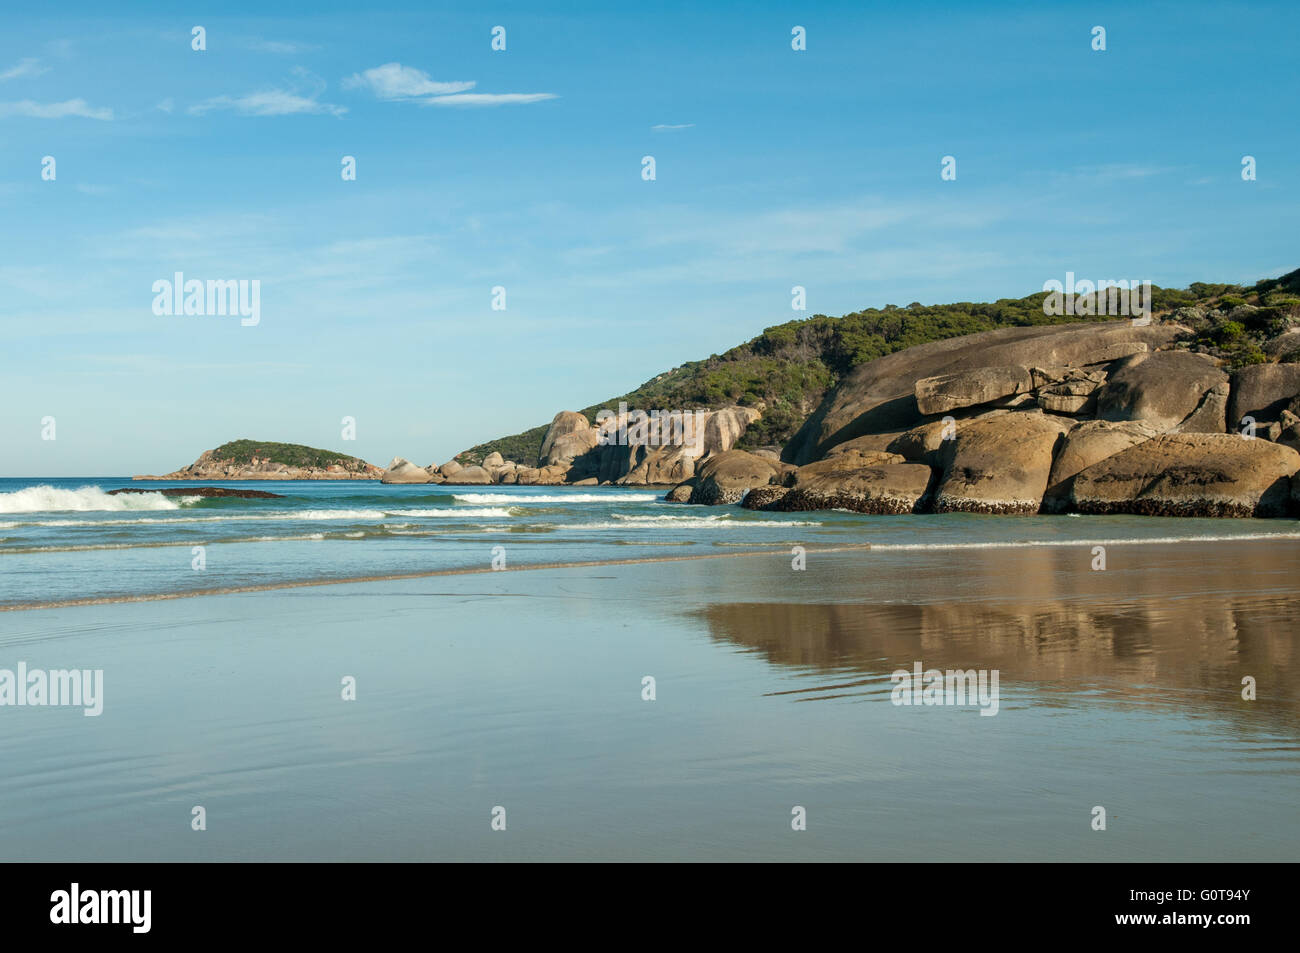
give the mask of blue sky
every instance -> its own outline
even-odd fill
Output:
[[[420,4],[356,5],[224,4],[208,9],[144,3],[105,19],[102,4],[60,4],[58,15],[8,10],[0,50],[0,476],[92,476],[171,471],[227,439],[251,437],[344,449],[382,465],[398,454],[424,464],[632,388],[670,367],[724,350],[792,317],[790,287],[806,286],[808,313],[840,314],[870,306],[1022,296],[1057,278],[1252,281],[1300,267],[1298,8],[1293,4],[574,4]],[[179,270],[189,278],[260,280],[261,323],[251,328],[230,317],[155,316],[152,285]],[[1241,156],[1256,157],[1258,181],[1241,181]],[[942,156],[957,158],[957,180],[940,181]],[[357,441],[340,441],[342,417],[357,419]],[[791,50],[792,26],[807,28],[807,50]],[[357,180],[341,180],[342,156],[356,157]],[[1106,27],[1107,51],[1091,50],[1093,26]],[[191,50],[192,26],[206,28],[206,51]],[[491,310],[492,287],[506,287],[506,311]],[[641,179],[643,155],[656,157],[656,181]],[[506,51],[490,49],[495,25],[506,27]],[[40,439],[44,417],[56,418],[57,440]],[[56,158],[56,179],[41,179],[44,156]]]

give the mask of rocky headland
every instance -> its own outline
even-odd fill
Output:
[[[704,414],[701,439],[692,444],[626,440],[642,421],[631,413],[594,424],[585,415],[564,410],[554,416],[533,466],[490,454],[479,464],[448,463],[422,468],[399,457],[383,475],[386,483],[601,485],[671,485],[666,500],[697,505],[730,505],[773,511],[836,509],[875,514],[967,512],[1006,515],[1067,512],[1229,517],[1300,516],[1300,363],[1258,363],[1229,370],[1222,358],[1188,345],[1191,329],[1175,320],[1138,323],[1122,320],[999,329],[921,344],[863,363],[841,380],[784,446],[737,450],[736,443],[763,411],[748,407],[724,407]]]
[[[967,512],[989,514],[1079,513],[1233,517],[1300,516],[1300,271],[1251,286],[1194,284],[1185,290],[1156,289],[1154,312],[1139,320],[1098,318],[1095,309],[1082,320],[1047,316],[1042,295],[983,304],[885,306],[835,319],[820,315],[777,326],[726,354],[675,368],[605,406],[556,413],[548,425],[479,445],[444,463],[423,466],[398,456],[384,469],[346,455],[295,445],[237,441],[204,453],[194,464],[168,475],[136,479],[205,480],[379,479],[386,484],[626,486],[665,487],[668,502],[777,511],[837,509],[874,514]]]

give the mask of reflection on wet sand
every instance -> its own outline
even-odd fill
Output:
[[[1300,549],[1294,542],[1111,547],[1105,571],[1094,571],[1089,548],[1050,550],[1009,549],[876,555],[869,578],[841,579],[820,591],[834,602],[716,604],[699,610],[714,637],[759,652],[773,663],[807,669],[816,684],[789,693],[806,698],[888,694],[890,673],[920,660],[929,669],[999,669],[1004,689],[1030,690],[1035,704],[1078,706],[1100,704],[1177,706],[1191,713],[1227,714],[1292,735],[1300,728],[1297,646],[1300,641],[1300,594],[1292,588],[1300,573]],[[1258,700],[1242,699],[1242,678],[1256,679]]]

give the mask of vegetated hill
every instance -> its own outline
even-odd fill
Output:
[[[366,462],[356,457],[335,451],[330,451],[297,444],[240,439],[223,444],[210,452],[211,460],[228,461],[240,464],[251,464],[253,459],[264,460],[269,459],[272,463],[301,468],[325,468],[336,464],[348,469],[364,470],[367,466]]]
[[[621,400],[631,408],[672,410],[711,409],[730,404],[761,408],[763,417],[747,429],[737,446],[744,448],[784,444],[836,383],[855,366],[917,344],[1004,327],[1069,323],[1084,320],[1116,320],[1113,316],[1046,315],[1043,309],[1046,291],[1015,299],[1001,299],[993,303],[913,304],[860,311],[837,318],[819,314],[767,328],[761,335],[724,353],[676,367],[626,394],[580,409],[592,422],[600,408],[616,409]],[[1152,287],[1152,310],[1157,316],[1168,315],[1194,329],[1190,346],[1217,354],[1233,366],[1265,361],[1263,344],[1300,319],[1300,273],[1299,269],[1280,278],[1263,280],[1252,286],[1194,283],[1184,290]],[[550,420],[524,432],[483,443],[457,455],[458,462],[480,462],[489,452],[500,452],[504,458],[533,466]],[[1280,358],[1300,361],[1300,351]]]

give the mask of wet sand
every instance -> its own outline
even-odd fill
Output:
[[[1300,598],[1293,589],[1300,565],[1294,541],[1111,546],[1106,571],[1093,571],[1088,547],[809,553],[806,571],[792,571],[789,550],[737,559],[607,562],[560,569],[474,573],[0,614],[2,664],[105,669],[105,708],[98,719],[70,709],[0,709],[0,855],[23,860],[209,860],[638,859],[661,860],[1292,860],[1300,847],[1294,807],[1300,794]],[[1000,669],[1002,699],[996,718],[970,707],[895,707],[889,673],[917,661],[929,668]],[[207,808],[208,830],[190,830],[192,806]],[[1093,806],[1107,807],[1108,830],[1090,829]],[[807,808],[808,830],[791,831],[792,807]],[[341,700],[341,678],[357,678],[357,700]],[[1241,677],[1257,678],[1257,700],[1241,699]],[[493,807],[507,808],[507,831],[490,829]],[[656,678],[656,701],[641,699],[645,675]]]

